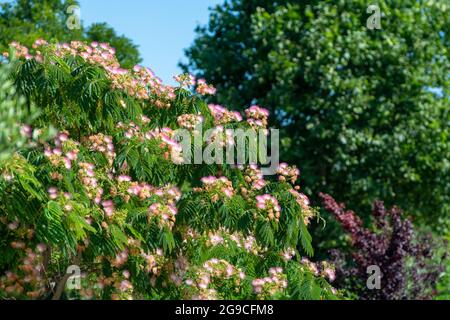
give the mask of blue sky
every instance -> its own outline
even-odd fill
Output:
[[[194,29],[198,23],[203,24],[208,23],[208,7],[220,4],[224,0],[94,0],[80,0],[81,10],[81,18],[86,26],[96,22],[108,22],[119,34],[123,34],[132,39],[139,47],[143,60],[142,64],[149,67],[168,84],[174,84],[172,77],[181,72],[177,65],[184,56],[183,49],[188,47],[193,41],[195,36]]]

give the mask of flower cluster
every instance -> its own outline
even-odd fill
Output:
[[[203,122],[203,116],[195,114],[183,114],[177,118],[177,122],[180,127],[190,130],[194,130],[197,126]]]
[[[29,49],[16,42],[10,44],[16,51],[16,58],[34,59],[41,64],[44,60],[42,51],[49,51],[59,57],[73,56],[81,58],[89,64],[98,65],[105,69],[114,89],[121,90],[138,99],[152,101],[157,108],[169,108],[175,97],[174,87],[163,85],[161,80],[155,76],[150,69],[139,66],[135,66],[131,71],[121,68],[116,56],[116,51],[106,43],[93,42],[89,45],[80,41],[73,41],[69,43],[56,44],[56,45],[49,44],[44,40],[38,39],[32,47],[36,50],[36,55],[29,54]],[[214,94],[215,89],[199,81],[199,92]]]
[[[223,148],[233,146],[235,143],[233,131],[230,129],[225,129],[223,126],[219,125],[214,128],[210,133],[207,138],[207,142],[211,145],[215,145],[219,147],[219,148]]]
[[[159,203],[155,203],[150,206],[148,210],[148,217],[150,221],[155,221],[161,229],[166,227],[171,230],[175,223],[176,219],[176,215],[178,211],[176,207],[172,205],[166,205]]]
[[[245,110],[245,113],[247,117],[247,121],[251,126],[252,128],[257,129],[262,128],[266,128],[268,124],[269,111],[266,109],[255,105]]]
[[[78,164],[79,168],[80,168],[78,172],[80,179],[81,183],[82,183],[89,198],[94,200],[95,204],[100,204],[104,190],[100,186],[94,170],[96,165],[89,163],[82,162]]]
[[[168,160],[170,158],[172,162],[176,164],[180,164],[184,162],[182,146],[174,139],[175,133],[172,129],[167,127],[161,128],[157,128],[153,130],[143,131],[140,126],[134,123],[135,122],[130,122],[128,125],[120,122],[115,126],[119,129],[124,130],[124,134],[125,138],[130,139],[136,139],[141,142],[148,140],[155,139],[161,141],[161,149],[167,150],[164,154],[164,158]]]
[[[217,290],[211,287],[211,286],[220,288],[221,284],[226,281],[231,281],[237,289],[235,290],[239,292],[239,288],[242,281],[246,276],[242,271],[225,260],[213,258],[205,262],[201,268],[197,271],[195,279],[189,279],[185,280],[185,284],[189,287],[193,287],[194,294],[191,298],[194,300],[214,300],[219,298]]]
[[[181,192],[178,187],[170,185],[166,185],[166,186],[159,188],[155,189],[155,190],[154,194],[158,196],[161,200],[170,205],[174,205],[181,197]]]
[[[101,204],[105,213],[107,217],[111,218],[113,216],[115,209],[114,202],[111,200],[105,200],[107,201],[103,201]]]
[[[170,263],[166,264],[166,268],[168,272],[169,276],[169,281],[175,285],[177,287],[179,287],[183,285],[183,279],[184,279],[189,268],[189,263],[186,257],[182,255],[179,255],[173,263]]]
[[[133,275],[129,270],[125,269],[126,270],[115,270],[107,276],[100,270],[95,270],[95,272],[83,272],[80,276],[81,287],[73,292],[76,296],[74,298],[86,300],[99,299],[104,299],[106,291],[112,300],[133,300],[133,287],[131,280]],[[70,300],[71,293],[70,291],[65,291]]]
[[[120,89],[128,91],[130,95],[134,94],[137,98],[146,100],[150,99],[158,108],[170,108],[172,102],[176,97],[173,87],[163,85],[161,79],[157,78],[150,69],[139,66],[134,66],[131,77],[127,75],[127,76],[119,78],[121,86]]]
[[[131,122],[126,124],[122,122],[118,122],[116,126],[116,128],[122,130],[123,133],[125,138],[128,139],[136,138],[140,141],[144,141],[146,138],[144,133],[142,133],[141,128],[139,125],[134,122]]]
[[[150,185],[144,182],[136,182],[132,181],[131,177],[124,175],[117,176],[118,186],[117,191],[123,198],[125,202],[128,202],[132,196],[138,197],[142,201],[154,196],[158,197],[158,202],[151,205],[148,209],[148,217],[149,221],[156,222],[160,228],[168,227],[169,229],[173,228],[175,221],[175,217],[177,213],[176,203],[181,197],[181,193],[177,186],[168,185],[158,188]]]
[[[132,181],[132,177],[125,175],[119,175],[116,179],[118,183],[117,191],[123,198],[125,202],[128,202],[132,196],[138,197],[141,200],[145,200],[153,196],[157,196],[163,202],[168,204],[173,205],[181,198],[181,193],[177,186],[168,185],[158,188],[144,182],[138,182]]]
[[[296,254],[296,252],[294,248],[286,248],[281,254],[282,257],[284,261],[287,261],[285,262],[292,260],[292,259]]]
[[[281,209],[280,204],[279,206],[278,201],[274,196],[267,194],[262,195],[256,196],[256,205],[259,210],[264,213],[267,214],[266,220],[268,221],[272,221],[279,222]]]
[[[286,163],[282,163],[278,166],[277,171],[278,176],[279,174],[279,180],[282,181],[289,181],[293,184],[296,182],[300,173],[299,169],[295,166],[290,166]]]
[[[158,249],[148,252],[145,251],[144,247],[140,241],[132,238],[128,238],[126,247],[121,251],[117,252],[115,256],[99,256],[94,259],[94,264],[100,265],[104,263],[109,263],[112,268],[108,276],[104,275],[101,269],[81,275],[86,282],[78,293],[84,298],[89,299],[100,299],[104,298],[104,293],[108,291],[112,300],[133,299],[133,294],[132,273],[129,271],[135,268],[129,269],[128,263],[138,262],[138,269],[140,273],[147,273],[149,278],[149,283],[155,287],[157,278],[161,276],[163,269],[168,264],[168,258],[164,253],[162,249]]]
[[[300,206],[302,208],[302,212],[303,218],[305,225],[309,225],[311,218],[315,216],[314,212],[310,206],[310,202],[308,197],[304,194],[297,191],[296,188],[298,189],[300,187],[295,187],[294,189],[290,189],[289,191],[291,195],[293,195],[296,200],[296,201]]]
[[[174,139],[174,131],[169,128],[163,128],[161,129],[157,129],[150,131],[146,133],[146,137],[151,137],[161,140],[161,148],[169,150],[164,154],[165,160],[170,158],[172,162],[176,164],[180,164],[184,162],[183,153],[183,149],[179,143]]]
[[[125,69],[120,69],[120,65],[115,56],[115,49],[110,47],[110,45],[106,43],[93,42],[89,45],[80,41],[73,41],[69,43],[64,43],[48,46],[46,42],[36,43],[36,48],[49,49],[53,51],[55,55],[60,57],[69,56],[78,56],[82,58],[88,63],[100,65],[108,71],[112,73],[120,70],[125,73]]]
[[[113,287],[120,293],[114,293],[111,295],[111,299],[114,300],[132,300],[132,296],[133,286],[131,282],[129,281],[130,275],[129,273],[125,272],[125,276],[122,272],[123,277],[125,277],[125,279],[121,279],[117,274],[113,273],[112,278],[114,279],[118,279],[113,283]]]
[[[93,287],[89,285],[81,289],[80,295],[88,299],[101,298],[101,292],[105,290],[106,288],[110,288],[111,292],[111,300],[132,300],[133,296],[133,286],[131,282],[131,274],[129,270],[124,270],[121,272],[117,271],[113,272],[110,276],[106,276],[102,275],[98,277],[96,282]],[[87,275],[81,275],[84,277]]]
[[[244,174],[244,178],[247,183],[250,184],[252,189],[255,190],[259,190],[263,189],[266,185],[267,183],[264,179],[262,172],[258,167],[257,165],[253,164],[251,164],[245,169]],[[243,190],[245,195],[247,190]]]
[[[264,278],[252,280],[253,292],[257,295],[258,299],[270,299],[277,294],[283,293],[283,292],[287,287],[288,284],[286,275],[283,273],[283,269],[279,267],[269,269],[269,276]]]
[[[253,255],[258,255],[264,251],[258,244],[255,237],[251,234],[246,236],[240,232],[236,232],[232,233],[228,230],[224,228],[220,228],[219,230],[213,231],[209,231],[207,235],[206,245],[210,247],[221,245],[225,247],[229,247],[230,243],[244,250]]]
[[[143,252],[141,254],[145,261],[145,271],[149,273],[156,277],[160,275],[162,268],[164,264],[165,260],[164,254],[162,249],[156,249],[155,251],[150,254]]]
[[[300,262],[302,266],[303,267],[311,273],[316,276],[320,275],[332,282],[336,279],[335,269],[333,265],[327,261],[323,261],[319,263],[315,263],[311,261],[307,258],[303,257]]]
[[[66,212],[71,212],[73,208],[72,200],[72,196],[70,193],[66,192],[61,192],[55,187],[49,187],[47,191],[48,191],[48,195],[50,200],[54,200],[58,199],[59,205],[60,203]]]
[[[0,290],[12,296],[19,296],[23,294],[32,299],[36,299],[42,296],[45,292],[45,285],[46,287],[45,279],[42,274],[44,269],[42,253],[46,250],[46,246],[42,244],[37,245],[36,249],[26,248],[25,242],[19,241],[10,243],[12,248],[18,250],[23,250],[25,254],[17,268],[17,272],[6,271],[5,275],[0,278]]]
[[[132,196],[138,197],[142,201],[150,197],[154,194],[154,187],[144,182],[138,183],[140,182],[133,182],[130,176],[125,175],[121,175],[117,177],[118,184],[117,187],[118,194],[121,195],[125,202],[128,203]]]
[[[334,265],[326,261],[323,261],[322,260],[320,270],[321,268],[321,275],[327,279],[331,282],[334,282],[336,278],[336,274]]]
[[[69,171],[72,167],[72,162],[77,160],[79,151],[76,142],[69,140],[67,132],[61,132],[57,134],[54,140],[55,146],[56,147],[52,149],[48,144],[45,148],[44,155],[50,162],[54,167],[64,167]],[[53,174],[53,178],[61,178],[58,173]]]
[[[197,81],[197,85],[196,92],[202,95],[214,95],[216,92],[216,88],[215,90],[214,86],[210,85],[207,84],[205,79],[198,79]]]
[[[129,250],[127,249],[125,249],[118,253],[117,253],[113,260],[111,261],[111,265],[117,268],[119,268],[123,266],[128,260],[129,256]]]
[[[234,122],[238,122],[242,121],[242,117],[240,113],[236,111],[230,111],[225,108],[222,106],[213,104],[209,104],[208,107],[212,114],[216,125],[220,125],[229,123]]]
[[[28,48],[19,44],[20,43],[13,41],[10,45],[15,51],[15,56],[18,58],[24,58],[27,60],[29,60],[33,58],[33,55],[30,54]],[[9,57],[9,53],[4,51],[3,56],[7,58]],[[41,56],[38,52],[38,56],[41,57]]]
[[[100,152],[104,154],[108,160],[109,165],[112,166],[113,163],[116,155],[113,144],[112,137],[105,135],[101,133],[99,134],[88,137],[88,143],[91,151],[93,151]]]
[[[196,79],[193,75],[186,73],[174,77],[175,81],[179,83],[180,85],[180,87],[184,87],[188,88],[196,84]]]
[[[231,198],[234,194],[234,189],[231,182],[228,178],[224,177],[217,178],[213,176],[210,176],[201,178],[201,182],[203,183],[203,188],[196,188],[195,191],[200,192],[205,192],[211,195],[211,200],[216,203],[219,199],[223,199],[223,195],[227,198]]]

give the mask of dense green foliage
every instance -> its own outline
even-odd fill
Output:
[[[17,41],[27,46],[31,46],[36,40],[41,38],[63,42],[68,42],[74,40],[80,40],[104,42],[110,43],[113,47],[119,51],[118,58],[124,67],[130,68],[142,61],[136,45],[131,40],[124,36],[120,36],[109,26],[105,23],[100,23],[85,27],[80,21],[80,28],[70,29],[67,26],[67,21],[75,12],[66,12],[71,5],[77,5],[78,1],[68,0],[42,0],[38,1],[28,0],[15,0],[0,4],[0,53],[7,50],[11,42]]]
[[[34,45],[37,50],[29,50],[17,43],[13,44],[9,53],[8,73],[18,93],[41,112],[29,125],[35,143],[22,144],[18,151],[0,163],[0,298],[26,298],[39,299],[73,297],[93,299],[128,299],[133,298],[156,299],[268,299],[333,299],[336,292],[325,279],[333,279],[333,268],[324,262],[319,269],[305,257],[313,254],[307,225],[315,213],[295,184],[297,174],[295,168],[283,166],[278,179],[264,179],[257,165],[236,168],[229,165],[183,164],[176,155],[177,144],[172,131],[181,127],[191,128],[185,119],[196,119],[202,122],[205,129],[223,126],[227,128],[250,128],[249,123],[239,118],[224,119],[211,111],[199,95],[215,90],[198,80],[196,92],[190,90],[194,80],[188,76],[179,76],[180,87],[163,86],[149,69],[137,66],[131,70],[122,69],[117,61],[112,48],[105,44],[73,42],[69,45],[53,45],[39,39]],[[73,264],[81,268],[81,290],[66,290],[67,268]],[[52,140],[39,135],[40,129],[54,126],[59,132]],[[1,94],[8,100],[15,100],[15,96]],[[8,93],[9,85],[0,88]]]
[[[0,90],[0,161],[4,160],[11,156],[13,152],[25,142],[26,138],[22,135],[18,121],[22,122],[26,122],[27,118],[27,114],[25,106],[26,99],[17,97],[16,90],[11,81],[9,81],[7,72],[2,67],[0,74],[0,81],[1,85]]]
[[[235,108],[243,108],[250,103],[257,103],[266,107],[276,115],[270,124],[283,129],[283,158],[303,168],[302,178],[312,196],[322,191],[335,195],[359,212],[369,212],[371,203],[377,199],[384,199],[387,205],[397,205],[415,217],[415,223],[421,223],[443,232],[448,231],[450,211],[450,196],[449,83],[449,5],[447,1],[415,0],[388,0],[376,1],[381,10],[381,29],[368,30],[366,23],[371,13],[367,13],[368,2],[361,0],[298,1],[230,0],[212,10],[208,26],[197,28],[197,38],[191,48],[186,51],[190,61],[184,68],[214,84],[218,89],[218,94],[210,100]]]

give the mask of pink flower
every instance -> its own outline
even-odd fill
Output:
[[[120,290],[123,292],[129,290],[133,288],[132,284],[127,280],[122,280],[120,284],[119,289]]]
[[[73,161],[77,159],[77,152],[73,151],[68,151],[70,152],[67,152],[66,156],[68,159]]]
[[[49,198],[53,200],[57,198],[58,196],[58,191],[55,187],[51,187],[48,189],[49,197]]]
[[[234,193],[233,190],[232,190],[228,188],[224,188],[226,189],[223,189],[223,191],[226,196],[230,198],[232,197]]]
[[[9,224],[8,223],[8,228],[11,230],[15,230],[17,229],[19,225],[18,221],[14,221],[16,222],[13,222]]]
[[[125,175],[121,175],[117,178],[118,182],[131,182],[132,178],[131,180],[131,177]]]
[[[64,164],[66,169],[70,170],[72,166],[71,160],[69,158],[65,157],[64,158]]]
[[[335,270],[331,268],[325,268],[323,272],[325,276],[326,277],[332,282],[336,279]]]
[[[108,201],[103,201],[102,204],[103,207],[110,207],[114,205],[112,200],[106,200]]]
[[[255,181],[252,186],[255,190],[259,190],[263,189],[266,185],[266,181],[262,179],[258,179],[260,180]]]
[[[32,134],[32,130],[31,126],[27,125],[23,125],[25,126],[22,126],[21,130],[21,134],[26,137],[31,138]]]
[[[201,178],[201,182],[205,184],[210,184],[214,183],[217,179],[217,178],[213,176],[209,176],[207,177]]]
[[[43,253],[46,249],[46,245],[42,243],[38,244],[36,248],[38,252]]]
[[[113,215],[114,211],[114,204],[112,200],[102,201],[102,205],[104,209],[105,214],[109,217],[111,217]]]
[[[44,152],[44,154],[46,157],[50,157],[53,153],[51,149],[47,148],[46,148]]]
[[[64,133],[60,133],[59,135],[58,133],[57,139],[58,139],[62,142],[64,142],[68,140],[68,135]]]

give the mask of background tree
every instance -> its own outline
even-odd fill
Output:
[[[81,23],[80,28],[71,30],[66,25],[68,19],[70,15],[66,9],[71,5],[79,5],[77,1],[71,0],[44,0],[40,1],[30,0],[16,0],[0,4],[0,52],[7,51],[9,44],[13,41],[17,41],[25,45],[30,46],[38,39],[46,39],[55,41],[66,42],[74,40],[80,40],[104,42],[108,42],[121,53],[117,56],[123,66],[129,68],[141,62],[140,55],[136,45],[128,38],[122,35],[117,35],[113,28],[104,23],[97,23],[90,26],[86,27]]]
[[[448,91],[449,85],[449,6],[443,2],[423,0],[378,1],[381,11],[381,30],[370,30],[365,26],[370,15],[367,11],[367,1],[293,1],[231,0],[212,10],[208,26],[197,27],[197,39],[186,52],[189,62],[182,67],[211,82],[218,87],[218,94],[212,101],[236,108],[244,108],[253,103],[260,104],[270,109],[276,116],[270,124],[284,129],[283,157],[303,168],[302,179],[308,187],[307,192],[314,196],[320,191],[334,194],[360,212],[369,212],[372,200],[383,199],[389,207],[395,204],[414,216],[416,222],[422,222],[442,231],[448,231],[450,200],[449,160],[450,156]]]

